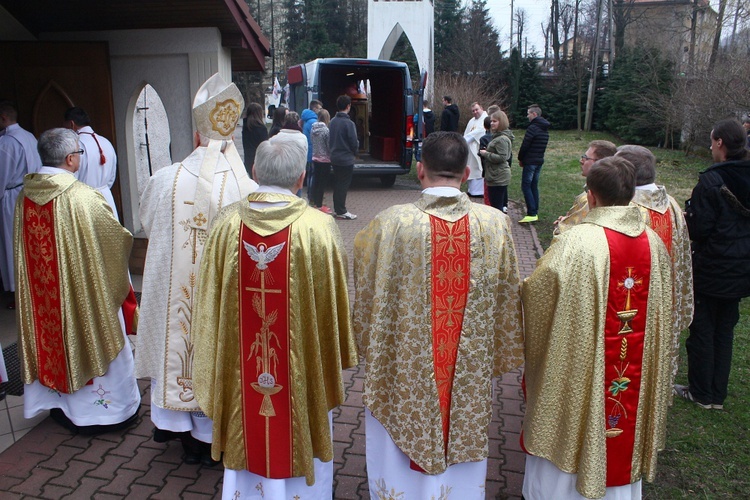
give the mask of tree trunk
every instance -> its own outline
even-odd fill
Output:
[[[694,60],[696,37],[697,23],[697,19],[699,7],[699,0],[693,0],[693,7],[691,19],[690,36],[690,40],[688,60],[688,66],[691,73],[694,73]]]
[[[550,28],[552,32],[552,45],[555,69],[557,69],[559,65],[560,57],[559,26],[559,0],[552,0],[551,5],[551,15]]]
[[[721,36],[722,28],[727,1],[728,0],[720,0],[719,11],[717,21],[717,25],[711,53],[709,63],[709,73],[713,68],[715,63],[718,55]]]

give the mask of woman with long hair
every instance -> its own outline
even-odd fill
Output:
[[[330,115],[327,110],[321,109],[318,114],[318,121],[312,125],[311,132],[311,137],[313,148],[312,158],[313,162],[313,177],[316,181],[312,183],[310,201],[313,206],[328,214],[332,214],[332,210],[323,204],[324,193],[328,180],[331,168],[329,142],[329,131],[328,126],[330,122]]]
[[[269,138],[277,134],[281,129],[283,127],[285,118],[288,111],[287,107],[280,106],[275,109],[273,113],[272,125],[269,134]]]
[[[514,136],[509,127],[509,121],[507,115],[502,111],[496,111],[491,116],[491,132],[494,136],[485,150],[480,150],[479,154],[484,164],[484,177],[491,206],[507,213],[507,205],[508,201],[507,188],[510,182],[511,172],[509,162],[512,152],[512,143]]]
[[[252,178],[252,166],[254,162],[255,154],[257,148],[260,143],[268,139],[268,131],[264,122],[263,109],[258,103],[252,102],[247,107],[242,132],[242,141],[244,153],[244,163],[248,173]]]

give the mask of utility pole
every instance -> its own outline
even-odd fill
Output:
[[[514,0],[511,0],[510,29],[510,46],[511,50],[513,47],[513,43],[514,39],[513,35],[514,13]]]
[[[591,130],[593,115],[593,111],[595,99],[596,83],[598,70],[600,49],[600,41],[601,25],[604,0],[597,0],[597,18],[594,41],[594,47],[591,66],[591,73],[588,90],[585,121],[584,128],[587,132]]]

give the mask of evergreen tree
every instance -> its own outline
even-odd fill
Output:
[[[663,57],[657,49],[625,48],[618,56],[617,64],[613,67],[605,87],[601,100],[605,127],[610,131],[629,143],[648,145],[655,145],[664,139],[665,123],[653,113],[654,103],[663,99],[670,94],[674,71],[674,64]]]
[[[461,41],[458,45],[461,49],[462,56],[458,59],[461,63],[461,71],[469,75],[478,75],[489,80],[491,77],[494,81],[499,74],[502,61],[502,55],[499,42],[499,34],[495,28],[487,6],[486,0],[474,0],[465,12],[462,24],[462,32]]]
[[[548,93],[542,86],[541,73],[538,62],[538,58],[534,52],[526,57],[521,57],[518,47],[514,47],[511,52],[508,73],[508,81],[511,95],[508,115],[512,124],[517,127],[526,127],[528,123],[526,112],[529,105],[538,103],[542,108],[544,115],[548,115]]]
[[[462,28],[461,24],[464,10],[461,6],[460,0],[434,0],[434,59],[436,71],[454,72],[460,70],[460,64],[461,52],[458,48],[461,44]]]

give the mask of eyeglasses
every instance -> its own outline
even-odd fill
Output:
[[[590,157],[589,158],[586,154],[582,154],[580,158],[584,161],[592,160],[593,161],[597,161],[594,158]]]
[[[78,154],[80,155],[84,153],[84,150],[82,149],[80,149],[69,154],[65,156],[68,156]]]

